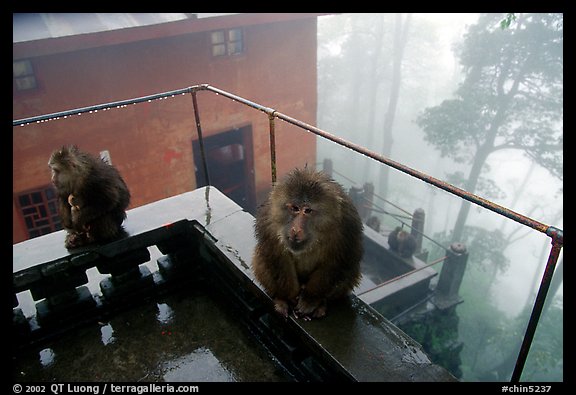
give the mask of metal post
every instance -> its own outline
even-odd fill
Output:
[[[552,239],[552,246],[546,266],[536,298],[520,350],[513,373],[512,372],[511,382],[519,382],[531,345],[547,295],[555,268],[563,243],[563,233],[560,229],[553,228],[548,234]]]
[[[277,175],[276,159],[275,138],[275,120],[274,113],[270,113],[269,115],[270,143],[271,168],[271,180],[273,185],[276,183]]]
[[[199,144],[202,160],[205,180],[207,185],[211,185],[209,175],[207,162],[204,148],[202,130],[199,115],[197,100],[196,93],[195,89],[192,93],[192,98],[197,131],[198,134]]]

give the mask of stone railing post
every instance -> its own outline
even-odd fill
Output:
[[[468,257],[468,253],[464,244],[460,243],[453,243],[447,251],[447,257],[443,265],[437,285],[434,300],[434,304],[441,310],[447,309],[462,302],[462,300],[459,295],[459,291],[466,268]]]
[[[425,218],[425,211],[421,208],[419,208],[414,211],[412,219],[412,225],[411,234],[415,237],[417,245],[416,251],[417,253],[421,252],[422,247],[423,237]]]

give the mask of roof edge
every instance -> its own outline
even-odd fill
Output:
[[[185,19],[164,23],[111,30],[50,38],[13,43],[13,59],[41,56],[93,48],[169,37],[206,31],[242,26],[247,26],[294,20],[319,17],[318,16],[327,15],[331,13],[247,13],[218,16],[209,18],[191,19]]]

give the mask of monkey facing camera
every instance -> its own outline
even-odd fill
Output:
[[[59,212],[63,226],[67,233],[64,246],[69,249],[116,240],[126,234],[123,228],[122,224],[126,217],[126,210],[130,201],[130,193],[118,170],[101,159],[81,151],[75,146],[61,148],[53,152],[48,163],[52,174],[51,179],[57,193]]]
[[[291,312],[297,317],[307,319],[324,317],[329,301],[347,296],[360,281],[360,263],[363,253],[363,224],[352,201],[340,185],[323,173],[305,169],[295,169],[281,182],[274,186],[267,200],[259,209],[256,217],[255,228],[257,243],[254,253],[252,265],[255,277],[274,301],[276,311],[286,317]]]

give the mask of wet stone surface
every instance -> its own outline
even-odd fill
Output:
[[[130,210],[126,226],[131,236],[128,240],[100,247],[96,253],[75,255],[69,260],[63,245],[64,231],[19,243],[13,247],[14,282],[18,285],[14,315],[15,331],[40,328],[31,338],[57,334],[57,320],[83,316],[93,320],[91,325],[79,327],[32,349],[31,345],[13,354],[12,374],[14,382],[35,381],[73,382],[78,381],[290,381],[294,377],[307,381],[338,379],[364,381],[456,381],[445,369],[431,363],[419,345],[357,297],[351,297],[350,303],[332,303],[325,319],[309,321],[272,319],[258,309],[273,302],[255,283],[250,266],[255,241],[252,230],[254,218],[215,189],[207,187]],[[67,281],[67,285],[89,290],[101,304],[99,309],[79,311],[36,309],[47,297],[56,293],[52,283],[59,283],[63,274],[76,274],[77,268],[88,268],[80,281]],[[127,282],[117,288],[107,287],[123,274],[113,274],[111,281],[101,272],[96,261],[99,256],[124,258],[128,251],[139,252],[148,245],[146,254],[136,256],[136,264],[151,259],[139,268],[150,265],[158,286],[155,290],[151,281],[139,281],[147,276],[134,277],[144,292],[132,295],[136,283]],[[288,377],[258,340],[266,343],[290,368],[293,376]],[[159,259],[170,252],[181,261],[180,269],[169,269],[168,261]],[[249,333],[239,316],[251,317]],[[200,249],[193,253],[187,249],[189,242]],[[110,317],[96,322],[94,315]],[[171,295],[143,300],[167,292]],[[126,306],[136,300],[145,304]],[[121,303],[125,310],[117,311]]]
[[[18,382],[29,381],[141,381],[166,382],[189,381],[195,382],[210,381],[291,381],[281,368],[277,367],[272,358],[264,349],[220,302],[200,290],[175,293],[133,308],[115,316],[106,322],[98,322],[74,331],[36,348],[20,351],[13,359],[13,379]]]

